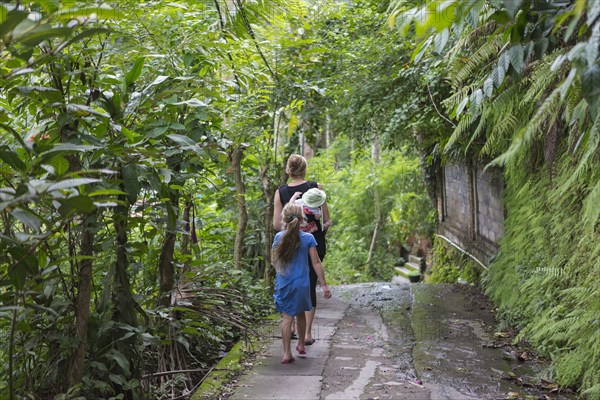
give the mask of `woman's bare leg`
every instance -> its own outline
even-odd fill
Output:
[[[296,349],[300,352],[306,351],[305,350],[305,338],[306,324],[306,320],[305,313],[301,313],[296,316],[297,326],[298,337],[298,341]]]
[[[301,343],[312,341],[313,338],[312,333],[312,328],[314,317],[316,312],[316,308],[314,306],[311,311],[309,311],[305,312],[306,326],[305,340]]]

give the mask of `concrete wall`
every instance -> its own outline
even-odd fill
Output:
[[[483,263],[488,264],[497,251],[499,242],[504,230],[504,209],[502,201],[503,184],[502,175],[499,170],[483,171],[483,166],[454,162],[446,165],[442,170],[439,177],[438,194],[439,227],[438,232],[478,258]]]

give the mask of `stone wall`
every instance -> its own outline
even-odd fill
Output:
[[[454,162],[446,165],[442,170],[439,177],[438,196],[439,226],[438,233],[446,237],[459,246],[475,256],[485,264],[489,264],[492,257],[497,253],[499,241],[503,234],[504,226],[504,209],[502,201],[503,184],[502,175],[499,170],[489,170],[484,172],[483,166]]]

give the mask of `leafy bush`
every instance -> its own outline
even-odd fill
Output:
[[[447,244],[443,239],[436,237],[434,241],[433,250],[433,263],[431,267],[431,272],[428,281],[436,283],[455,283],[460,279],[468,283],[479,284],[482,270],[480,266],[471,259],[453,247]]]
[[[331,283],[349,283],[376,280],[391,280],[394,268],[400,261],[400,247],[411,233],[432,234],[435,218],[435,211],[432,207],[421,179],[419,163],[416,156],[397,150],[383,151],[379,162],[373,162],[369,156],[360,151],[348,152],[348,141],[338,138],[330,150],[310,161],[309,173],[315,173],[314,178],[324,185],[333,224],[328,233],[328,254],[324,262]],[[374,251],[370,255],[371,243],[376,231]]]

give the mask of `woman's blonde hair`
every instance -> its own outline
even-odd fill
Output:
[[[295,178],[304,178],[306,174],[307,163],[305,158],[301,155],[297,154],[293,154],[288,158],[286,166],[286,172],[290,177]]]
[[[287,268],[293,259],[300,245],[300,225],[304,217],[301,205],[293,203],[287,203],[282,212],[282,219],[285,225],[286,230],[278,244],[273,248],[273,262],[277,271],[283,273]]]

